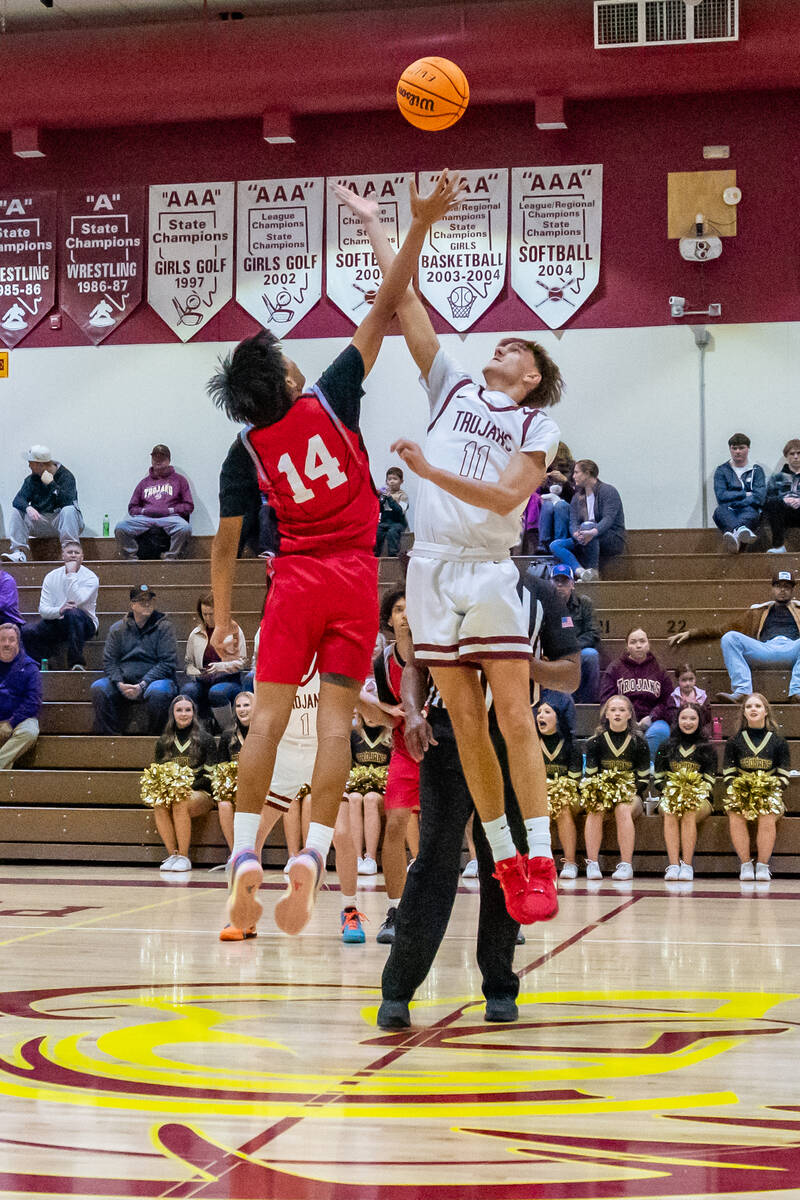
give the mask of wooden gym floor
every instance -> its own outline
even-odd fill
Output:
[[[416,998],[411,1031],[384,1034],[374,1026],[385,949],[373,941],[386,907],[380,878],[366,882],[361,905],[369,919],[366,945],[342,946],[338,936],[339,893],[324,891],[308,932],[293,941],[276,934],[270,912],[283,883],[279,872],[268,873],[259,939],[231,944],[217,941],[225,895],[221,875],[196,870],[188,881],[166,881],[150,868],[8,866],[0,867],[0,1197],[153,1197],[222,1200],[541,1200],[609,1197],[800,1196],[800,939],[797,920],[800,880],[745,885],[728,878],[673,885],[654,880],[571,886],[554,923],[530,928],[515,960],[522,979],[521,1018],[517,1025],[485,1025],[474,955],[477,897],[472,881],[463,885],[436,967]]]

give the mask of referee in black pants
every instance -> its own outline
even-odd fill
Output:
[[[437,693],[432,697],[427,722],[421,713],[431,685],[425,667],[412,662],[404,669],[402,685],[406,743],[412,756],[420,760],[420,849],[410,869],[396,917],[394,942],[381,979],[383,1000],[376,1021],[383,1030],[410,1027],[409,1002],[428,973],[446,931],[458,887],[464,833],[473,805],[462,771],[451,723]],[[517,1020],[519,980],[512,967],[518,924],[508,915],[500,886],[493,877],[495,865],[480,822],[475,820],[473,830],[479,866],[480,892],[477,956],[486,1003],[485,1021],[504,1022]],[[531,672],[536,700],[540,687],[570,693],[577,687],[580,675],[580,653],[572,622],[554,586],[529,574],[524,579],[523,599],[529,610],[529,630],[534,651]],[[490,712],[492,736],[504,778],[506,811],[514,840],[521,849],[527,846],[523,821],[511,786],[503,740]]]

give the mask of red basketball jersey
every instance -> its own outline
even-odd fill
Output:
[[[248,430],[241,435],[256,461],[261,490],[265,492],[277,519],[281,554],[327,554],[360,550],[373,553],[378,519],[378,502],[371,477],[368,457],[360,435],[343,424],[322,394],[315,390],[299,396],[283,418],[271,425]]]

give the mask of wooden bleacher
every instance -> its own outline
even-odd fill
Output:
[[[85,562],[100,576],[99,635],[87,644],[87,672],[67,672],[54,660],[43,677],[44,700],[39,741],[12,771],[0,773],[0,857],[13,861],[157,864],[164,856],[151,811],[140,804],[138,775],[151,760],[154,738],[141,736],[93,737],[90,685],[100,674],[104,639],[110,625],[127,611],[129,587],[146,581],[157,593],[156,607],[169,614],[177,629],[181,662],[187,634],[196,622],[195,607],[198,596],[209,588],[210,538],[193,538],[189,558],[176,562],[118,560],[114,539],[84,538]],[[734,557],[721,553],[718,534],[712,530],[630,531],[627,553],[609,565],[601,582],[581,586],[593,599],[602,629],[604,662],[620,655],[628,629],[639,624],[647,630],[655,655],[669,668],[688,658],[711,696],[729,686],[717,639],[670,649],[666,639],[687,626],[728,621],[755,600],[768,597],[770,576],[777,567],[797,567],[797,554],[778,558],[751,551]],[[722,785],[717,783],[715,814],[702,825],[695,864],[699,874],[735,872],[736,864],[721,807]],[[251,646],[263,599],[264,562],[247,558],[238,564],[234,596],[235,615]],[[790,743],[793,769],[800,770],[800,706],[785,704],[789,674],[779,670],[756,672],[753,683],[774,702],[777,719]],[[33,542],[35,562],[2,565],[17,579],[23,616],[35,619],[41,580],[56,564],[57,543]],[[780,822],[773,867],[779,873],[800,874],[800,777],[788,789],[787,817]],[[662,873],[665,860],[660,818],[643,816],[637,823],[636,871]],[[215,813],[194,823],[192,857],[197,866],[224,862],[226,850]],[[381,589],[395,586],[402,575],[398,559],[381,559]],[[286,856],[280,824],[266,847],[265,861],[280,865]],[[739,711],[730,705],[714,705],[725,736],[733,732]],[[579,735],[589,736],[597,721],[597,706],[578,708]],[[613,822],[608,822],[603,851],[608,865],[615,852]]]

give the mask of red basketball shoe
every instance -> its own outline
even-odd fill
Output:
[[[493,877],[498,881],[503,892],[507,913],[520,924],[526,924],[535,918],[528,917],[526,904],[528,889],[527,858],[518,852],[514,857],[495,862],[495,871]]]
[[[548,857],[538,856],[528,859],[527,865],[528,885],[525,908],[528,915],[526,923],[550,919],[558,913],[558,901],[556,885],[556,870],[554,860]]]

